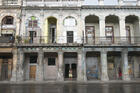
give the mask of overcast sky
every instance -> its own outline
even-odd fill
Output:
[[[104,0],[104,4],[107,5],[114,5],[118,4],[118,0]],[[97,5],[98,4],[98,0],[85,0],[85,3],[83,4],[93,5]],[[135,0],[123,0],[126,1],[137,1]]]

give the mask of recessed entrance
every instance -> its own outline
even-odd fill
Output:
[[[10,79],[12,75],[12,55],[10,54],[2,54],[4,55],[0,56],[0,80],[4,81],[5,80],[10,80]]]
[[[77,53],[64,53],[64,61],[65,65],[64,74],[65,80],[75,80],[77,77]]]

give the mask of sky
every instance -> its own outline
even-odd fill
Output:
[[[114,5],[118,4],[118,0],[104,0],[104,4],[107,5]],[[98,4],[98,0],[85,0],[85,3],[83,4],[93,5],[97,5]],[[135,0],[123,0],[126,1],[137,1]]]

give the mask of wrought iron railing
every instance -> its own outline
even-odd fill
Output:
[[[1,36],[0,39],[0,43],[14,43],[15,39],[14,36],[6,36],[8,37],[4,36]]]
[[[120,36],[116,37],[93,37],[95,38],[91,37],[84,37],[86,38],[80,37],[72,37],[74,38],[69,40],[73,40],[73,42],[69,42],[75,44],[75,43],[78,44],[93,45],[127,45],[140,44],[140,37],[118,37]],[[53,38],[46,36],[28,37],[30,36],[23,36],[21,37],[20,37],[17,39],[17,43],[24,44],[63,44],[68,43],[67,41],[67,37],[63,36],[58,37],[54,38]]]

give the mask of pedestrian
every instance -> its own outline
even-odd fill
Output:
[[[71,80],[73,76],[72,75],[72,69],[70,69],[69,72],[69,77]]]
[[[120,66],[119,68],[119,72],[118,70],[119,78],[120,80],[122,77],[122,72]]]

